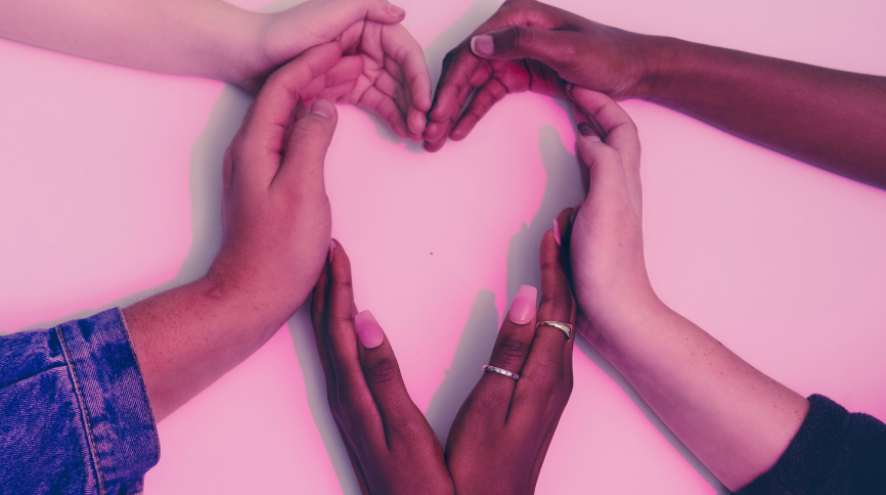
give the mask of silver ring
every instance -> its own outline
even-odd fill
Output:
[[[519,380],[520,375],[504,369],[489,365],[484,365],[481,369],[485,372],[491,372],[506,376],[515,380]]]
[[[554,321],[541,321],[537,323],[536,328],[537,329],[542,326],[547,326],[559,329],[565,334],[567,341],[570,338],[572,330],[572,325],[567,323]]]

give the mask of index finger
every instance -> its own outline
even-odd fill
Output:
[[[444,59],[441,78],[437,86],[434,103],[429,115],[429,121],[425,133],[425,140],[429,142],[436,142],[446,138],[446,134],[461,110],[462,96],[472,89],[471,80],[478,66],[484,62],[474,55],[466,43],[463,43],[449,52]]]

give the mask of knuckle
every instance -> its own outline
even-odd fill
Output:
[[[533,45],[533,31],[523,26],[514,26],[506,33],[505,42],[509,44],[511,48],[518,49],[522,49],[530,47]]]
[[[397,364],[393,359],[387,358],[383,358],[377,362],[367,365],[364,369],[364,374],[367,381],[371,384],[381,384],[393,381],[399,376],[399,370]]]
[[[496,349],[495,357],[497,362],[505,364],[520,362],[525,359],[530,349],[530,345],[523,341],[510,337],[505,337]]]

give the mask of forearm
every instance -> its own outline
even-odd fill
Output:
[[[704,331],[657,301],[617,322],[595,322],[594,329],[585,333],[591,342],[629,381],[659,416],[696,456],[731,490],[739,489],[772,467],[787,447],[804,420],[808,405],[804,398],[766,376],[741,359]]]
[[[211,78],[229,82],[239,82],[244,76],[239,62],[250,56],[264,18],[261,14],[251,13],[219,0],[50,0],[16,1],[0,1],[0,37],[78,56],[129,67],[158,72]]]
[[[187,285],[161,293],[124,309],[124,313],[156,420],[164,418],[245,359],[266,342],[283,324],[291,313],[287,308],[263,308],[262,299],[223,289],[207,276]]]
[[[637,96],[690,115],[740,137],[836,173],[886,189],[886,85],[886,78],[840,71],[668,38],[654,38],[656,57],[659,61],[653,75],[640,84]]]

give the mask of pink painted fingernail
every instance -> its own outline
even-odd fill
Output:
[[[336,246],[336,242],[333,238],[330,242],[328,254],[328,260],[329,264],[332,264],[334,256]]]
[[[365,347],[369,349],[377,347],[382,344],[384,337],[384,332],[372,314],[368,310],[358,313],[355,317],[355,324],[358,337]]]
[[[567,83],[566,84],[566,89],[567,93],[572,93],[572,91],[575,85],[573,83],[569,82]]]
[[[561,233],[558,221],[556,218],[553,221],[553,228],[555,239],[556,242],[558,246],[561,246]]]
[[[488,35],[479,35],[471,39],[471,48],[473,53],[479,56],[488,57],[494,55],[494,42],[492,37]]]
[[[531,321],[536,312],[537,290],[535,287],[528,285],[522,285],[512,303],[509,313],[509,319],[516,324],[523,325]]]
[[[335,107],[333,103],[327,100],[321,99],[315,102],[311,107],[311,113],[314,114],[319,115],[327,119],[331,119],[335,114]]]

